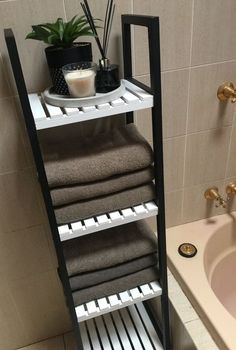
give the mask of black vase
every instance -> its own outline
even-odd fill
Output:
[[[53,85],[52,92],[57,94],[64,95],[69,95],[68,87],[64,79],[63,73],[61,67],[67,64],[84,61],[92,61],[92,47],[90,42],[83,42],[79,43],[74,43],[72,47],[68,48],[60,48],[52,46],[45,49],[45,53]]]

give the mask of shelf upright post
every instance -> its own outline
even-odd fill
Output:
[[[170,335],[169,314],[168,294],[167,275],[166,239],[165,212],[164,183],[163,154],[162,110],[161,83],[160,37],[159,18],[160,17],[132,15],[122,15],[122,27],[123,49],[124,73],[124,78],[135,84],[153,95],[154,100],[154,104],[152,108],[152,128],[153,138],[154,158],[155,180],[155,189],[158,207],[158,214],[156,218],[157,222],[159,264],[160,282],[162,289],[161,301],[162,311],[162,338],[164,349],[169,350],[171,349]],[[132,65],[131,34],[131,25],[134,25],[147,27],[148,31],[149,54],[150,72],[150,76],[151,86],[149,87],[133,78]],[[132,122],[134,118],[127,115],[127,121]]]
[[[72,322],[73,329],[75,333],[78,349],[83,350],[83,346],[76,315],[67,272],[62,248],[59,235],[51,198],[44,166],[38,139],[37,132],[32,112],[29,101],[25,82],[19,57],[15,39],[12,29],[5,29],[4,34],[14,76],[20,100],[23,112],[25,122],[33,154],[38,176],[38,178],[41,188],[45,204],[51,230],[52,236],[56,250],[58,262],[58,273],[61,280]]]

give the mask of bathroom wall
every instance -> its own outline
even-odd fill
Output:
[[[224,212],[223,208],[215,209],[207,205],[202,193],[209,185],[218,185],[223,194],[225,185],[231,179],[236,180],[236,128],[235,105],[229,102],[224,104],[217,101],[216,92],[219,85],[226,80],[232,80],[236,85],[236,0],[194,0],[120,0],[116,1],[117,9],[109,56],[113,61],[121,64],[120,13],[130,13],[159,15],[161,23],[161,39],[165,162],[165,177],[167,224],[171,226]],[[52,20],[58,17],[68,18],[80,11],[79,0],[0,0],[0,7],[0,155],[0,332],[0,349],[7,350],[16,349],[39,340],[62,333],[70,329],[70,323],[56,271],[56,260],[35,171],[9,63],[2,28],[12,27],[15,33],[27,86],[29,92],[41,91],[49,85],[49,78],[43,51],[44,45],[38,42],[24,40],[25,36],[30,30],[30,25]],[[146,32],[137,28],[134,33],[135,74],[141,81],[148,81],[148,67],[146,55]],[[136,123],[151,143],[150,120],[150,113],[146,111],[136,115]],[[89,0],[96,14],[101,17],[106,1]],[[88,129],[103,130],[110,122],[104,125],[98,122],[96,126],[89,124]],[[93,56],[98,57],[96,47]]]

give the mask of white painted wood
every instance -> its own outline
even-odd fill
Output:
[[[109,302],[111,307],[118,306],[116,305],[120,305],[122,304],[121,299],[120,301],[117,295],[112,295],[108,297]]]
[[[145,350],[153,350],[153,347],[150,341],[147,333],[140,318],[134,305],[132,305],[128,308],[130,315],[130,316],[134,324],[138,334],[141,339],[141,341]]]
[[[99,310],[97,306],[96,305],[95,301],[91,301],[87,303],[86,304],[86,308],[88,312],[89,317],[90,316],[93,316],[99,312]]]
[[[63,113],[61,109],[61,108],[50,105],[45,102],[44,102],[46,109],[51,118],[63,117]]]
[[[126,81],[126,87],[128,91],[132,92],[132,94],[136,95],[139,99],[144,100],[150,99],[151,97],[151,95],[147,92],[139,87],[133,84],[128,81]]]
[[[113,347],[116,350],[123,350],[122,348],[116,332],[116,330],[114,326],[113,321],[110,314],[108,314],[103,316],[104,320],[104,322],[108,331]],[[124,349],[126,350],[126,348]]]
[[[102,350],[96,331],[95,324],[94,326],[94,321],[92,320],[90,320],[86,322],[89,334],[93,348],[94,349],[98,350]]]
[[[100,225],[111,223],[111,221],[106,214],[102,215],[96,217],[99,224]]]
[[[132,321],[129,314],[127,310],[127,308],[124,308],[120,310],[120,314],[121,314],[123,320],[130,338],[132,341],[133,346],[135,350],[143,350],[142,344],[141,343],[137,335],[136,331],[133,326]]]
[[[47,116],[42,106],[40,97],[36,94],[30,94],[29,96],[28,94],[29,100],[29,101],[31,108],[32,112],[35,122],[36,123],[40,121],[47,121]]]
[[[94,106],[86,106],[81,108],[84,113],[88,113],[92,111],[95,111],[96,109],[96,107]]]
[[[136,214],[143,214],[148,213],[148,210],[143,206],[145,205],[136,205],[138,206],[134,206],[133,208]]]
[[[108,310],[110,309],[110,305],[107,301],[106,298],[102,298],[97,300],[99,307],[99,308],[101,311],[104,310]]]
[[[147,210],[151,212],[152,211],[157,211],[158,209],[158,208],[155,202],[148,202],[144,204],[146,205],[144,206],[148,209]]]
[[[120,220],[122,220],[125,218],[118,212],[120,211],[113,211],[115,212],[111,212],[110,211],[109,216],[112,221]]]
[[[125,105],[125,103],[123,99],[119,98],[120,99],[113,100],[111,101],[111,105],[114,107],[119,107],[123,105]]]
[[[92,320],[79,323],[83,345],[85,350],[95,350],[99,349],[108,350],[150,350],[163,350],[163,349],[154,327],[143,304],[142,303],[138,303],[116,311],[111,312],[103,316],[96,317]],[[92,344],[92,348],[90,345],[90,340]]]
[[[84,322],[79,325],[82,341],[84,350],[92,350],[90,345],[88,336],[86,327]]]
[[[88,315],[88,313],[85,309],[84,304],[81,305],[76,308],[76,310],[77,316],[82,317],[87,317]]]
[[[127,104],[131,104],[138,103],[140,102],[139,98],[132,93],[128,91],[127,90],[123,96],[122,96],[124,100],[125,100]]]
[[[81,311],[78,312],[79,305],[75,309],[77,315],[78,323],[88,319],[120,309],[124,308],[126,306],[134,304],[139,301],[143,301],[161,295],[162,291],[158,283],[159,282],[152,282],[155,289],[154,291],[151,284],[149,284],[149,289],[150,287],[151,292],[145,295],[140,292],[138,288],[134,288],[129,291],[124,291],[117,294],[118,295],[107,296],[107,304],[105,308],[105,301],[103,299],[102,304],[104,307],[100,308],[101,300],[100,303],[97,299],[98,308],[94,300],[86,304],[85,305],[85,310],[87,310],[88,315],[81,315]]]
[[[128,337],[124,326],[119,313],[116,311],[112,313],[112,315],[114,322],[116,328],[123,347],[126,350],[131,350],[133,349],[131,345],[131,343]]]
[[[124,218],[127,218],[131,216],[131,217],[136,215],[132,209],[130,208],[125,209],[121,210],[122,214],[123,214]]]
[[[150,284],[152,288],[155,293],[158,293],[162,291],[160,286],[158,282],[156,281],[151,282]]]
[[[112,350],[108,336],[102,319],[101,317],[97,317],[96,319],[95,317],[95,321],[97,328],[97,330],[99,334],[99,338],[100,338],[102,344],[103,350]]]
[[[139,290],[138,288],[132,288],[134,289],[130,289],[130,293],[133,299],[133,300],[138,301],[139,299],[141,300],[143,296],[143,295]]]
[[[119,294],[120,298],[123,304],[123,305],[128,304],[131,302],[132,302],[132,298],[128,292],[129,291],[125,291],[120,293]]]
[[[151,211],[148,210],[147,204],[142,204],[131,208],[121,209],[121,213],[117,211],[84,220],[85,225],[76,223],[71,224],[72,229],[67,233],[62,234],[60,237],[62,241],[78,237],[96,232],[103,230],[107,228],[113,227],[139,220],[150,217],[150,216],[154,216],[158,214],[158,209],[154,202],[150,205]],[[81,230],[81,225],[83,226]]]
[[[58,231],[60,236],[61,235],[70,234],[70,230],[68,225],[61,225],[63,226],[58,226]]]
[[[85,230],[85,228],[82,223],[81,221],[77,222],[71,224],[72,230],[73,231],[81,231]]]
[[[32,103],[31,106],[34,116],[37,130],[58,126],[75,123],[82,122],[86,120],[90,120],[125,113],[130,111],[134,111],[153,107],[153,96],[148,94],[146,98],[146,92],[142,90],[141,92],[135,85],[128,82],[124,80],[125,90],[126,91],[122,94],[122,98],[116,98],[110,101],[101,101],[101,108],[99,108],[99,102],[92,106],[83,107],[79,108],[73,108],[63,107],[66,113],[59,117],[55,117],[55,111],[52,116],[48,119],[39,100],[39,106],[38,103]],[[28,96],[30,100],[34,99],[32,96],[37,94],[32,94]],[[126,85],[128,84],[129,88],[127,90]],[[139,94],[140,98],[136,95]],[[84,108],[84,111],[81,109]],[[134,91],[133,93],[132,88]]]
[[[94,218],[91,218],[84,220],[84,223],[86,228],[97,227],[98,225],[95,220]]]
[[[102,104],[98,104],[97,107],[99,110],[109,110],[111,107],[110,103],[100,103]]]
[[[144,284],[146,285],[141,285],[140,288],[142,292],[143,295],[146,296],[153,294],[153,291],[148,284]]]
[[[135,305],[145,325],[145,327],[152,341],[155,350],[163,350],[162,344],[161,343],[158,337],[153,325],[151,321],[143,304],[141,303],[139,303]]]

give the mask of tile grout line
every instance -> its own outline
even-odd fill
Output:
[[[224,176],[224,181],[227,177],[227,172],[229,167],[230,153],[232,142],[233,137],[234,125],[231,126],[230,137],[229,144],[228,146],[227,157],[225,169]]]

